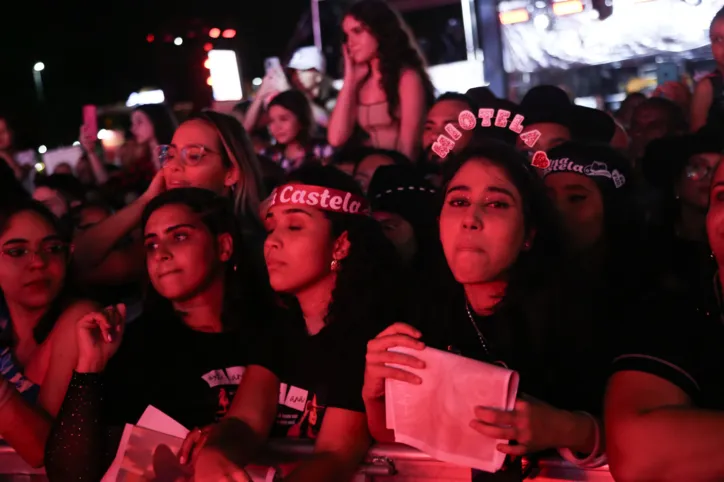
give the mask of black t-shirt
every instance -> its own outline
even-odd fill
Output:
[[[724,327],[720,311],[699,307],[688,298],[661,293],[647,301],[637,312],[639,318],[635,323],[636,329],[623,340],[619,354],[613,361],[613,372],[632,370],[645,372],[667,380],[685,391],[694,404],[702,408],[724,410]]]
[[[260,351],[255,335],[260,329],[248,329],[243,333],[206,333],[192,330],[175,317],[167,319],[151,319],[143,316],[128,327],[118,353],[112,358],[103,374],[108,425],[122,425],[126,423],[135,423],[148,405],[152,405],[190,429],[207,425],[221,418],[228,409],[247,365],[252,364],[266,365],[266,353]]]
[[[286,338],[281,346],[277,345],[278,366],[273,368],[281,380],[277,418],[271,436],[279,438],[287,437],[313,439],[318,436],[327,407],[339,408],[364,413],[364,406],[361,395],[364,375],[366,344],[377,332],[374,327],[354,327],[342,320],[330,323],[314,336],[308,335],[303,319],[291,316],[280,323]]]

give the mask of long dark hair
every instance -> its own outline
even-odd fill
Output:
[[[388,104],[388,113],[393,119],[397,118],[397,110],[399,106],[399,83],[402,72],[406,69],[412,69],[419,75],[423,83],[426,96],[426,103],[429,107],[434,97],[434,88],[425,68],[425,62],[410,30],[398,13],[393,10],[384,0],[361,0],[351,6],[346,15],[351,16],[366,26],[378,42],[378,53],[381,77],[381,84],[386,96]]]
[[[24,212],[30,212],[39,216],[50,225],[63,242],[70,243],[71,236],[66,224],[62,222],[46,207],[42,203],[29,199],[19,199],[17,202],[0,207],[0,233],[5,232],[12,217]],[[40,344],[47,338],[67,304],[72,288],[69,282],[71,278],[68,265],[62,289],[34,328],[33,335],[36,343]],[[0,335],[0,345],[9,345],[12,341],[10,329]],[[0,290],[0,305],[5,303],[4,296]]]
[[[311,139],[316,125],[314,123],[311,106],[306,96],[301,92],[297,90],[288,90],[277,95],[270,101],[267,110],[274,106],[279,106],[291,112],[297,119],[300,125],[300,130],[297,135],[297,139],[301,144],[305,145],[309,143]]]
[[[133,111],[139,111],[145,114],[149,119],[153,126],[155,139],[160,144],[170,144],[174,133],[178,125],[178,123],[174,114],[169,107],[163,104],[147,104],[137,106]]]
[[[253,248],[242,235],[239,221],[229,200],[210,191],[199,188],[180,188],[167,191],[153,199],[146,207],[142,216],[142,225],[144,229],[152,213],[165,205],[184,205],[197,214],[208,230],[215,236],[225,233],[230,234],[233,240],[233,253],[224,268],[224,297],[221,320],[224,331],[236,331],[242,329],[244,323],[250,319],[258,319],[272,303],[272,294],[270,289],[265,289],[268,285],[265,271],[259,270],[259,263],[255,262]],[[144,314],[151,313],[154,318],[167,318],[173,315],[173,309],[170,301],[164,298],[150,285],[145,299]]]
[[[526,234],[535,233],[530,249],[522,251],[508,271],[508,282],[505,297],[495,308],[495,313],[507,319],[502,328],[503,345],[517,353],[541,353],[547,349],[549,304],[552,300],[550,295],[555,295],[559,286],[557,274],[562,268],[564,255],[560,223],[555,209],[547,194],[543,182],[525,157],[511,146],[497,141],[490,140],[470,147],[451,157],[445,165],[443,175],[444,182],[440,197],[443,202],[450,181],[465,164],[479,160],[502,169],[520,194]],[[463,298],[463,287],[454,280],[448,267],[448,283],[441,288],[446,291],[448,299],[457,300]]]
[[[362,215],[325,212],[332,225],[332,235],[335,239],[346,232],[350,243],[350,248],[347,256],[339,262],[339,270],[325,322],[335,323],[342,319],[346,323],[370,325],[384,321],[391,322],[398,313],[395,295],[400,286],[401,263],[394,247],[384,234],[379,224],[371,217]],[[301,168],[291,174],[288,181],[346,191],[359,196],[363,196],[359,185],[350,177],[333,167],[327,166],[309,165]]]

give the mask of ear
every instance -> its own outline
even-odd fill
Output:
[[[225,177],[224,184],[226,187],[230,187],[236,185],[239,181],[241,177],[239,169],[237,165],[232,163],[232,166],[228,170]]]
[[[220,261],[225,262],[229,261],[233,253],[233,239],[230,233],[221,233],[217,238],[217,250]]]
[[[349,232],[345,231],[338,237],[334,244],[333,249],[333,259],[338,260],[345,259],[348,255],[351,244],[348,238],[348,233]]]

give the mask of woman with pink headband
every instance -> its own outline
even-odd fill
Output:
[[[272,370],[258,366],[248,367],[226,419],[210,430],[206,440],[198,433],[188,438],[181,454],[185,457],[206,442],[193,461],[196,480],[227,480],[228,474],[240,474],[267,436],[315,439],[315,456],[294,467],[285,481],[309,480],[337,482],[349,480],[362,460],[371,442],[362,397],[366,344],[380,328],[398,319],[396,288],[400,285],[397,253],[369,213],[368,205],[356,182],[333,167],[310,166],[296,171],[289,183],[277,188],[271,197],[265,220],[267,235],[264,252],[271,285],[288,309],[286,318],[275,329],[272,350],[280,357],[278,367]]]

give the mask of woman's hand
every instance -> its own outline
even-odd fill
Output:
[[[420,369],[425,368],[424,362],[415,357],[405,354],[387,351],[390,348],[400,346],[422,351],[425,347],[424,343],[419,340],[421,333],[409,325],[402,323],[395,323],[384,330],[374,339],[368,342],[366,358],[365,374],[362,395],[365,400],[375,400],[384,398],[385,392],[385,379],[389,378],[419,385],[423,382],[419,377],[401,369],[386,366],[386,364],[395,364]]]
[[[80,126],[79,137],[79,141],[84,150],[91,153],[94,152],[95,146],[97,139],[97,134],[88,129],[86,125]]]
[[[105,308],[102,312],[90,313],[82,317],[78,322],[76,326],[78,349],[78,360],[76,371],[82,373],[97,373],[104,370],[108,361],[117,351],[121,342],[125,325],[126,307],[123,303]]]
[[[199,453],[194,466],[194,482],[252,482],[252,480],[245,471],[226,459],[218,450],[209,448],[203,448]]]
[[[359,64],[354,61],[347,45],[343,44],[344,70],[344,81],[346,85],[349,81],[350,86],[355,87],[359,86],[362,82],[369,74],[369,66],[366,64]]]
[[[180,449],[178,455],[179,462],[183,465],[193,465],[199,453],[204,446],[208,437],[209,432],[211,431],[212,425],[202,428],[196,428],[189,432]]]
[[[164,170],[163,166],[159,170],[154,176],[148,188],[141,197],[146,203],[150,202],[154,198],[167,190],[166,186]]]
[[[513,410],[507,411],[483,407],[475,408],[475,417],[469,425],[478,432],[491,438],[515,441],[516,444],[499,444],[496,450],[509,455],[519,456],[547,449],[561,447],[561,434],[562,427],[568,427],[567,416],[571,414],[540,401],[528,398],[524,400],[518,399]]]

